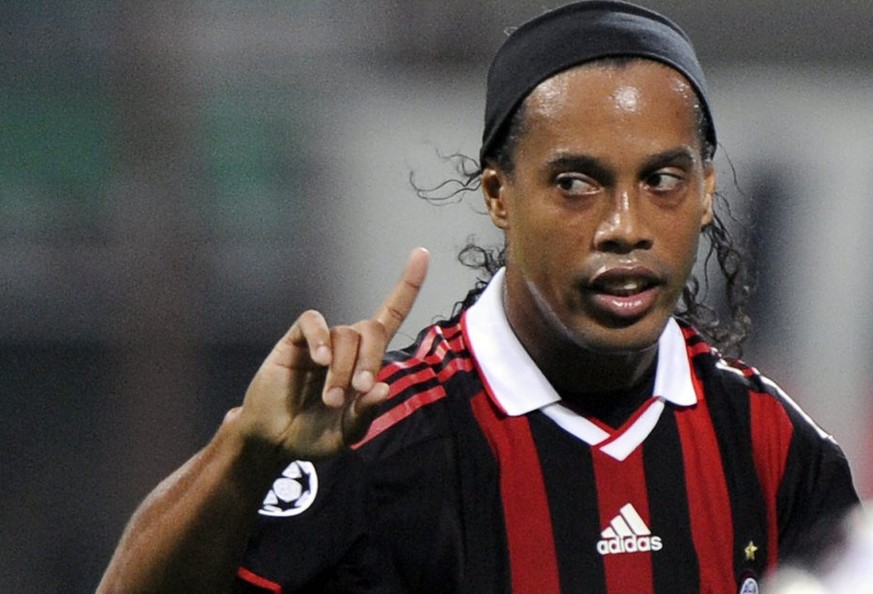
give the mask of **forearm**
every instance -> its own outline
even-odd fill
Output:
[[[158,592],[162,593],[229,592],[256,512],[273,478],[281,471],[282,461],[272,448],[245,443],[235,428],[236,414],[231,413],[207,446],[157,487],[143,502],[129,522],[97,592],[101,594]]]

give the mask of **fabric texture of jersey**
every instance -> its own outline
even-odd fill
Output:
[[[726,361],[689,326],[671,320],[660,340],[654,393],[621,427],[612,428],[567,409],[512,334],[502,310],[500,273],[475,304],[459,317],[425,328],[411,347],[389,354],[379,378],[391,385],[391,396],[365,438],[352,450],[315,466],[319,487],[310,507],[296,516],[260,516],[239,574],[238,592],[584,592],[588,593],[685,592],[738,593],[781,561],[822,547],[828,525],[858,501],[842,450],[771,381],[746,364]]]

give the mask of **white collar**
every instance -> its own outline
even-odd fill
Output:
[[[468,344],[484,380],[487,390],[497,405],[509,416],[520,416],[541,408],[560,425],[591,445],[614,440],[619,436],[604,431],[601,427],[574,413],[567,414],[568,409],[560,405],[561,398],[533,361],[509,325],[503,305],[504,269],[500,269],[478,300],[464,315],[463,324]],[[676,320],[670,319],[659,340],[659,352],[655,378],[654,393],[658,400],[669,402],[677,406],[693,406],[697,401],[684,339]],[[653,425],[638,440],[634,438],[634,447],[647,436]]]

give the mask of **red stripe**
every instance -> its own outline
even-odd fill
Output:
[[[630,503],[649,529],[651,527],[650,514],[642,454],[643,448],[639,447],[623,461],[619,461],[597,450],[592,449],[592,456],[596,481],[601,526],[605,529],[610,526],[613,520],[621,517],[621,508]],[[635,551],[603,555],[607,592],[641,594],[654,591],[653,579],[652,555],[658,553],[649,551]],[[649,544],[657,535],[656,533],[649,535]],[[633,543],[638,544],[639,540],[633,538]]]
[[[526,594],[531,593],[542,594],[560,591],[556,552],[547,495],[535,444],[526,417],[509,417],[499,412],[485,393],[481,392],[473,398],[471,403],[473,411],[498,460],[500,471],[500,482],[511,568],[512,592]]]
[[[410,358],[392,362],[383,366],[379,373],[379,380],[388,382],[391,381],[392,376],[417,365],[421,365],[422,361],[418,359],[410,357]]]
[[[707,343],[701,342],[694,345],[690,345],[687,349],[690,356],[696,356],[702,354],[707,354],[711,352],[711,348]]]
[[[711,346],[701,339],[699,334],[692,327],[680,326],[684,338],[687,346],[686,347],[689,357],[712,352]]]
[[[377,379],[380,381],[388,381],[390,386],[390,392],[389,399],[418,384],[434,379],[435,376],[431,368],[427,367],[414,373],[409,373],[397,379],[387,379],[381,376]]]
[[[443,386],[455,373],[472,369],[473,363],[469,357],[461,356],[448,361],[444,358],[455,348],[463,354],[462,334],[459,325],[449,329],[451,337],[447,339],[441,327],[433,327],[429,333],[422,341],[414,357],[387,365],[380,372],[377,380],[389,382],[391,391],[389,399],[415,386],[435,379],[439,379],[440,385],[415,394],[377,418],[372,424],[363,439],[352,447],[358,448],[391,427],[413,414],[416,410],[444,398],[446,394]],[[418,371],[397,377],[402,371],[423,364],[428,365]],[[439,345],[433,354],[425,356],[437,339]],[[435,367],[440,369],[437,375],[434,370]]]
[[[438,377],[443,383],[452,377],[456,372],[468,372],[474,369],[473,361],[471,357],[467,356],[460,356],[443,363],[443,366],[438,373]]]
[[[411,415],[417,410],[427,405],[437,401],[445,397],[446,393],[442,386],[437,386],[426,391],[416,394],[379,417],[372,423],[367,433],[362,440],[351,446],[356,449],[371,440],[383,432]]]
[[[697,553],[701,584],[700,591],[710,594],[735,594],[733,546],[734,539],[730,501],[717,441],[705,398],[698,378],[692,373],[692,379],[699,399],[695,406],[677,410],[676,417],[682,448],[686,476],[691,477],[686,482],[692,537]]]
[[[765,499],[768,523],[768,532],[767,555],[768,567],[774,567],[778,558],[778,534],[777,493],[785,470],[789,447],[793,433],[793,426],[786,412],[777,399],[768,394],[752,393],[750,407],[752,445],[755,466]]]
[[[441,363],[447,353],[453,350],[463,352],[462,331],[459,323],[448,328],[444,328],[439,326],[433,326],[430,331],[420,343],[413,358],[421,361]],[[432,349],[434,353],[429,353]]]
[[[455,326],[449,329],[448,335],[443,328],[436,326],[427,337],[427,340],[422,341],[414,356],[419,359],[435,359],[442,360],[444,353],[457,346],[452,344],[460,334],[460,330],[459,326]],[[434,352],[429,354],[432,348]],[[436,342],[436,348],[433,347]]]
[[[459,324],[449,329],[450,336],[443,333],[443,329],[434,325],[421,340],[414,354],[407,358],[389,363],[382,368],[379,374],[379,381],[391,382],[393,376],[407,369],[426,363],[432,362],[441,363],[444,354],[456,346],[452,344],[461,334]],[[431,349],[435,349],[435,353],[427,355]],[[410,376],[415,377],[416,373]],[[436,349],[433,347],[437,343]]]
[[[423,345],[425,343],[431,342],[438,337],[446,342],[451,343],[460,337],[461,333],[461,327],[459,323],[446,327],[436,325],[431,327],[432,329],[426,340],[422,341]],[[418,356],[424,356],[426,349],[420,348],[418,352]]]
[[[266,590],[275,594],[282,594],[282,589],[281,585],[258,575],[243,567],[240,567],[237,573],[238,577],[247,582],[255,586]]]
[[[472,362],[469,358],[460,357],[447,361],[439,358],[433,367],[441,367],[439,373],[435,375],[434,368],[430,366],[424,367],[418,371],[405,374],[401,377],[396,377],[400,369],[423,365],[421,360],[413,359],[397,364],[392,364],[385,367],[378,377],[378,381],[383,381],[390,384],[391,392],[389,399],[416,385],[436,378],[443,382],[448,381],[456,372],[472,370]],[[423,363],[430,364],[429,360]]]

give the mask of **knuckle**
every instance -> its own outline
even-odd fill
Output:
[[[423,285],[423,281],[415,282],[409,278],[402,280],[407,289],[413,291],[417,293],[421,289]]]
[[[358,327],[361,334],[381,340],[385,339],[387,335],[387,331],[383,323],[377,320],[364,320],[355,325]]]
[[[386,310],[390,318],[396,322],[402,322],[405,318],[405,313],[398,308],[393,306],[388,306]]]
[[[360,335],[358,330],[352,326],[342,325],[331,328],[331,334],[335,339],[342,340],[354,341],[359,339]]]

